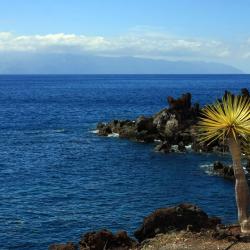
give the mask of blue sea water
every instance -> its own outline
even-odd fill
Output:
[[[216,176],[209,176],[202,166],[217,160],[231,161],[226,155],[200,154],[189,153],[164,155],[153,151],[153,145],[132,142],[124,139],[100,137],[93,133],[98,122],[114,119],[132,119],[142,114],[152,115],[166,106],[166,97],[170,95],[177,97],[181,94],[188,91],[192,93],[194,102],[207,103],[222,95],[226,89],[237,93],[243,87],[250,87],[250,75],[81,75],[53,75],[15,76],[1,75],[0,80],[0,235],[1,249],[47,249],[48,245],[55,242],[79,241],[80,235],[88,231],[108,228],[114,231],[121,229],[127,230],[131,234],[141,224],[143,217],[157,208],[184,202],[196,203],[210,215],[220,216],[225,223],[236,222],[236,212],[233,183]]]

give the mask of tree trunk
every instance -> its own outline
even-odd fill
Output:
[[[235,177],[235,194],[238,212],[238,219],[241,226],[241,230],[243,234],[244,233],[250,234],[250,219],[248,218],[249,198],[249,189],[244,170],[242,166],[241,165],[241,153],[240,144],[232,135],[229,139],[229,148],[232,156],[234,173]]]

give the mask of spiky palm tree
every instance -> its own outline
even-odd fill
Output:
[[[235,179],[235,193],[238,212],[238,219],[243,233],[250,233],[250,219],[248,213],[248,208],[250,199],[249,194],[249,189],[244,170],[241,164],[241,143],[242,139],[250,135],[250,100],[241,96],[233,96],[228,94],[223,97],[222,101],[217,101],[214,105],[209,105],[203,108],[200,119],[198,123],[198,127],[200,134],[201,141],[210,143],[218,139],[222,138],[224,142],[227,142],[232,156]]]
[[[248,136],[243,140],[242,145],[242,152],[247,156],[245,157],[250,158],[250,136]]]
[[[245,156],[245,157],[247,161],[246,168],[249,174],[250,172],[250,137],[249,135],[246,139],[246,140],[243,141],[242,146],[242,151]]]

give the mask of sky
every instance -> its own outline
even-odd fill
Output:
[[[129,56],[133,57],[157,59],[180,61],[194,61],[217,62],[223,63],[237,67],[245,72],[250,74],[250,0],[114,0],[0,0],[0,53],[16,53],[21,52],[44,53],[73,53],[114,57]]]

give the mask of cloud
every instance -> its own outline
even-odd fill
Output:
[[[241,54],[243,59],[249,59],[250,57],[250,38],[248,38],[242,46],[241,44]]]
[[[231,52],[227,45],[219,41],[191,38],[183,38],[170,35],[160,29],[153,31],[141,30],[135,29],[124,35],[116,37],[92,36],[58,33],[59,34],[36,35],[18,35],[8,32],[0,32],[0,52],[20,52],[57,53],[86,53],[103,56],[129,56],[151,58],[174,59],[200,60],[207,59],[216,58],[218,59],[228,57]]]

